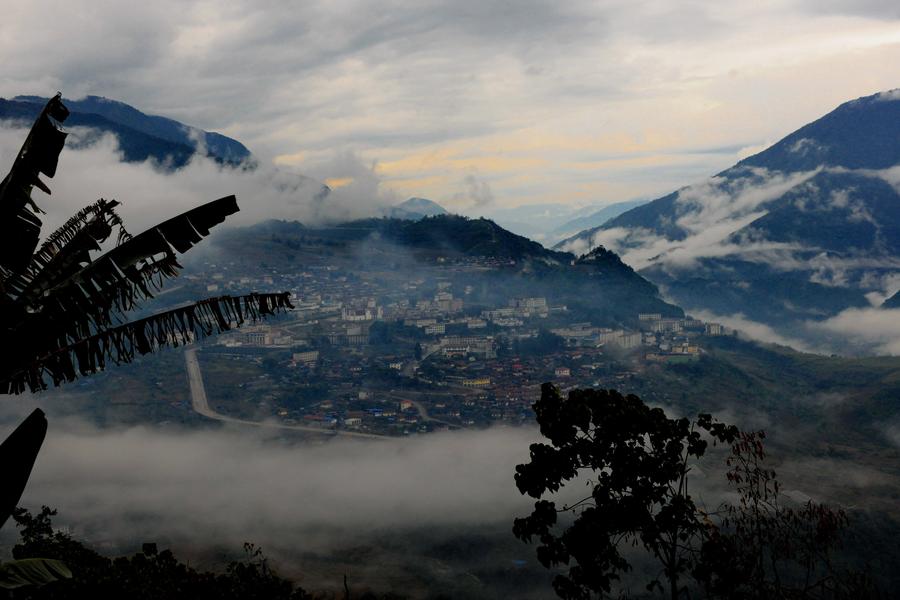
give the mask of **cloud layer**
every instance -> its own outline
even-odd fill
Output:
[[[105,135],[92,145],[74,150],[68,147],[63,150],[57,174],[53,179],[45,179],[53,193],[49,197],[35,189],[32,196],[47,215],[43,217],[45,235],[77,211],[100,197],[119,200],[122,204],[120,211],[128,228],[135,233],[202,203],[231,194],[237,195],[241,212],[228,220],[229,225],[252,224],[265,219],[299,220],[307,224],[372,216],[396,199],[380,190],[380,180],[373,170],[352,153],[337,153],[330,158],[330,164],[353,179],[322,197],[322,182],[298,174],[291,168],[263,165],[252,171],[225,167],[198,154],[182,169],[170,174],[151,161],[143,163],[123,163],[115,136]],[[27,135],[27,130],[8,124],[0,127],[0,163],[7,170]],[[77,137],[81,132],[75,128],[70,134]]]
[[[826,334],[841,340],[845,347],[860,347],[869,348],[878,354],[900,356],[900,309],[889,309],[867,308],[865,309],[848,309],[822,322],[808,323],[808,328],[814,333]]]
[[[519,494],[513,481],[514,465],[528,460],[528,445],[538,437],[534,430],[495,428],[484,431],[446,433],[402,440],[364,441],[333,440],[317,444],[291,442],[263,437],[265,433],[248,428],[231,430],[162,430],[154,428],[98,429],[85,423],[55,419],[20,505],[38,508],[44,503],[60,510],[60,524],[73,526],[78,535],[96,544],[122,546],[148,536],[180,543],[202,540],[204,544],[237,547],[248,539],[284,547],[309,547],[317,532],[337,543],[349,532],[362,538],[381,531],[413,529],[419,527],[467,527],[510,522],[512,517],[529,509],[530,501]]]
[[[715,177],[679,190],[674,203],[674,214],[660,217],[671,221],[659,225],[678,231],[682,237],[674,239],[667,234],[643,228],[630,228],[618,227],[598,231],[589,237],[578,238],[566,244],[563,248],[579,255],[600,244],[620,254],[624,260],[636,270],[655,265],[678,270],[692,269],[700,258],[740,256],[761,262],[783,263],[785,258],[789,258],[792,250],[802,250],[794,245],[767,241],[763,239],[735,240],[733,235],[767,213],[767,204],[810,179],[817,171],[789,174],[768,171],[764,169],[752,169],[741,177],[733,178]]]

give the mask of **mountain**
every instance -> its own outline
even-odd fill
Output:
[[[70,136],[68,143],[77,145],[91,143],[101,135],[108,133],[116,134],[126,162],[142,162],[150,158],[174,168],[183,166],[202,148],[206,155],[221,163],[236,166],[251,160],[251,153],[245,146],[236,140],[217,133],[205,131],[165,117],[148,115],[127,104],[97,96],[88,96],[80,100],[64,100],[71,113],[65,124],[70,128],[82,127],[89,131],[86,136]],[[35,119],[48,99],[36,96],[18,96],[10,100],[0,98],[0,119],[31,123]]]
[[[647,200],[636,200],[606,205],[591,205],[575,208],[566,204],[545,203],[519,206],[511,208],[495,208],[482,215],[493,220],[505,228],[518,234],[523,235],[545,244],[550,245],[577,232],[600,225],[634,207],[647,202]]]
[[[411,220],[419,220],[426,217],[448,214],[448,212],[440,205],[428,199],[416,197],[413,197],[401,203],[383,210],[383,216],[391,218]]]
[[[568,204],[556,203],[543,203],[522,205],[513,207],[493,207],[469,216],[481,216],[491,219],[506,229],[543,243],[553,240],[557,240],[561,236],[553,234],[554,230],[568,221],[589,215],[600,210],[603,206],[593,205],[575,208]]]
[[[624,260],[663,288],[667,296],[686,308],[745,317],[804,337],[813,323],[827,319],[849,308],[870,307],[867,293],[884,293],[888,281],[900,275],[900,159],[900,91],[891,91],[853,100],[794,132],[767,149],[698,184],[688,186],[560,242],[555,249],[580,252],[600,243],[622,255]]]
[[[601,226],[610,220],[636,207],[647,203],[647,200],[634,200],[622,202],[614,203],[592,212],[586,215],[579,215],[569,220],[555,228],[551,233],[558,238],[571,236],[575,233]]]
[[[484,218],[475,219],[454,215],[439,215],[418,220],[385,218],[354,221],[328,227],[305,226],[295,222],[269,221],[250,227],[221,232],[215,240],[223,261],[287,270],[326,265],[338,265],[367,277],[376,272],[401,273],[413,280],[418,270],[441,269],[443,277],[459,281],[456,289],[471,288],[475,304],[505,306],[508,299],[517,296],[544,296],[552,303],[565,305],[576,319],[610,325],[636,325],[638,312],[652,312],[674,317],[684,316],[682,310],[661,300],[657,288],[621,261],[615,253],[599,248],[580,258],[570,253],[550,250],[538,243],[513,233]]]

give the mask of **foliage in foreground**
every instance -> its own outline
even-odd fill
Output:
[[[301,600],[311,598],[302,588],[297,588],[272,570],[260,549],[250,544],[245,544],[246,560],[230,562],[224,575],[198,571],[177,560],[170,550],[157,551],[155,544],[145,544],[142,552],[129,557],[109,559],[73,539],[67,534],[53,529],[51,519],[56,511],[44,506],[39,514],[33,515],[25,509],[17,509],[13,517],[20,529],[21,542],[13,548],[13,557],[18,560],[38,557],[62,560],[72,572],[72,578],[38,587],[32,586],[16,589],[15,598],[41,599],[126,598],[133,600],[153,600],[173,598],[240,600],[255,598],[278,600]]]
[[[215,297],[129,321],[129,314],[160,290],[165,280],[179,275],[178,254],[184,254],[209,234],[211,229],[239,210],[235,196],[228,196],[196,207],[137,235],[130,235],[117,211],[118,201],[101,199],[79,211],[40,244],[43,213],[32,197],[34,187],[51,194],[40,176],[54,177],[67,134],[60,127],[69,115],[59,93],[43,108],[16,157],[10,171],[0,184],[0,395],[46,390],[49,381],[56,386],[105,369],[108,363],[122,364],[165,346],[188,345],[197,339],[292,309],[288,293]],[[0,447],[0,465],[9,473],[0,492],[0,528],[20,499],[48,427],[41,410],[36,410]],[[101,251],[116,232],[114,246],[106,252]]]
[[[27,585],[15,588],[8,596],[20,600],[79,600],[83,598],[126,598],[136,600],[404,600],[406,596],[392,592],[377,594],[370,591],[355,591],[345,576],[342,592],[309,592],[276,573],[259,547],[249,543],[244,544],[245,559],[230,562],[223,573],[199,571],[178,560],[170,550],[158,550],[156,544],[144,544],[142,552],[112,559],[100,554],[64,532],[54,529],[50,518],[58,513],[44,505],[41,512],[34,515],[21,507],[12,515],[19,529],[20,541],[13,549],[14,561],[0,564],[0,582],[6,565],[28,566],[34,556],[46,566],[62,570],[61,576],[42,578],[53,582],[42,585]],[[0,588],[0,598],[6,597]]]
[[[560,597],[573,600],[615,596],[622,585],[623,575],[633,569],[626,546],[641,548],[663,568],[646,586],[649,593],[655,590],[673,599],[693,597],[750,598],[852,598],[879,597],[866,574],[841,568],[834,559],[849,519],[843,511],[810,501],[800,506],[784,505],[774,471],[765,466],[764,432],[742,432],[702,414],[694,421],[668,418],[660,408],[650,408],[635,395],[624,396],[613,390],[572,390],[565,400],[552,384],[543,384],[541,398],[534,406],[541,432],[550,442],[531,445],[531,462],[516,466],[516,484],[521,493],[537,498],[532,515],[515,520],[513,533],[524,542],[538,541],[537,558],[547,568],[569,567],[554,578],[553,587]],[[725,503],[710,512],[695,502],[690,492],[688,474],[704,455],[710,443],[731,445],[726,477],[739,499],[736,504]],[[560,507],[542,497],[588,476],[589,495]],[[574,519],[558,534],[560,513],[572,513]]]

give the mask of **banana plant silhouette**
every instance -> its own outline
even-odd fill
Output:
[[[116,211],[118,201],[101,199],[82,209],[39,246],[43,212],[31,196],[34,187],[51,194],[39,175],[54,177],[67,134],[61,128],[69,113],[58,93],[41,111],[0,189],[0,393],[13,394],[42,390],[104,369],[108,361],[119,365],[164,346],[176,346],[293,308],[288,293],[214,297],[129,322],[127,314],[158,291],[165,280],[179,274],[178,253],[185,253],[227,217],[240,209],[233,195],[201,205],[137,235],[130,235]],[[0,468],[6,473],[0,490],[0,527],[5,523],[21,496],[46,432],[47,420],[38,408],[0,446]],[[116,232],[115,247],[101,254],[101,247]]]

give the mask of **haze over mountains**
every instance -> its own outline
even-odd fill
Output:
[[[481,210],[504,228],[548,244],[580,228],[584,230],[553,247],[578,255],[600,245],[621,255],[624,261],[662,289],[664,296],[693,313],[728,321],[741,328],[757,330],[766,339],[822,351],[832,351],[850,335],[862,350],[889,351],[892,328],[873,327],[859,336],[853,327],[859,316],[871,321],[883,318],[873,307],[897,308],[900,285],[900,200],[900,92],[887,92],[849,102],[763,151],[708,179],[648,203],[640,200],[575,208],[553,204],[506,208],[486,206]],[[148,115],[124,103],[95,96],[67,102],[72,109],[70,147],[88,148],[106,134],[115,135],[122,160],[129,163],[151,162],[174,175],[196,157],[208,158],[227,170],[203,176],[239,180],[246,186],[227,185],[255,199],[248,216],[298,219],[307,225],[349,221],[371,215],[411,221],[448,213],[445,208],[430,200],[414,197],[400,203],[379,198],[373,189],[334,190],[312,179],[273,167],[261,167],[241,142],[163,117]],[[0,121],[26,124],[40,108],[41,97],[22,96],[0,101]]]
[[[553,229],[551,233],[554,237],[568,237],[583,230],[601,226],[610,220],[632,209],[647,203],[647,200],[633,200],[610,204],[598,210],[591,210],[587,215],[583,214],[576,216]]]
[[[235,185],[244,205],[255,209],[253,225],[221,231],[186,271],[182,286],[168,289],[144,309],[151,311],[203,295],[273,288],[296,297],[296,311],[286,320],[192,346],[185,354],[165,353],[126,372],[114,371],[64,390],[59,402],[100,422],[152,422],[209,426],[207,419],[285,429],[282,437],[241,443],[238,427],[221,432],[159,436],[135,428],[115,437],[78,422],[54,450],[55,473],[35,479],[33,505],[48,499],[89,530],[102,532],[107,550],[153,533],[209,548],[249,531],[286,558],[321,556],[297,567],[303,572],[337,572],[346,563],[378,566],[392,561],[425,565],[422,585],[447,590],[437,575],[479,585],[468,597],[527,597],[504,583],[537,588],[519,548],[502,547],[516,506],[509,482],[517,454],[527,452],[534,394],[543,380],[571,388],[617,386],[671,412],[722,411],[774,432],[783,473],[829,473],[825,482],[795,477],[789,495],[832,499],[887,515],[869,527],[889,541],[896,530],[895,478],[878,473],[874,465],[896,472],[895,428],[900,366],[897,358],[853,358],[814,356],[739,340],[719,324],[691,317],[661,296],[659,288],[602,245],[580,254],[551,249],[485,219],[452,215],[435,202],[417,197],[389,206],[368,205],[368,218],[326,211],[345,185],[310,199],[262,166],[209,157],[200,143],[180,168],[163,155],[144,161],[113,153],[130,186],[142,189],[150,172],[163,190],[204,172],[204,185]],[[808,243],[833,244],[832,254],[865,257],[896,254],[896,238],[838,245],[833,239],[866,234],[822,219],[822,230],[797,238],[812,216],[841,210],[847,224],[868,223],[891,212],[890,200],[852,212],[857,194],[877,197],[884,170],[831,167],[781,172],[743,163],[704,189],[719,191],[690,221],[657,219],[658,232],[684,243],[715,228],[714,216],[731,225],[749,216],[761,223],[759,239],[729,233],[722,241],[740,249],[758,242],[800,254]],[[257,218],[268,213],[273,188],[297,207],[314,207],[309,220]],[[82,169],[113,147],[112,136],[103,135],[66,156]],[[377,442],[294,445],[288,440],[300,431],[310,435],[385,437]],[[82,458],[112,443],[119,466]],[[627,205],[587,211],[580,218],[599,222]],[[355,553],[331,545],[351,528]],[[172,486],[168,469],[152,470],[170,460],[178,465],[179,486]],[[449,557],[472,554],[480,564],[447,566]],[[371,525],[399,530],[402,544],[372,531]],[[787,211],[767,205],[776,194],[789,198]],[[107,185],[101,168],[85,179],[93,186]],[[417,443],[437,430],[484,428],[483,432],[448,432]],[[499,547],[496,560],[470,550]],[[795,141],[787,157],[817,142]],[[512,436],[492,423],[521,427]],[[887,564],[897,553],[874,550]],[[453,527],[450,543],[436,525]],[[185,363],[199,370],[185,382]],[[201,379],[196,354],[201,353],[206,376]],[[169,494],[144,493],[143,488],[165,488]],[[859,477],[847,485],[844,468]],[[354,494],[354,484],[376,493]],[[662,271],[678,284],[674,268]],[[195,184],[193,194],[212,191]],[[761,307],[773,300],[760,294]]]
[[[328,227],[316,226],[307,227],[298,222],[272,221],[227,232],[216,240],[216,246],[222,251],[221,260],[232,264],[261,265],[283,271],[320,264],[338,265],[373,272],[386,270],[409,274],[441,264],[448,265],[448,277],[458,289],[471,288],[469,300],[486,304],[504,304],[509,296],[544,295],[548,301],[566,306],[569,314],[608,326],[637,325],[638,313],[654,313],[679,318],[685,316],[681,309],[662,300],[656,287],[625,264],[612,252],[599,248],[583,256],[547,249],[538,243],[508,231],[488,219],[472,219],[455,215],[438,215],[420,219],[381,218],[353,221]]]
[[[477,215],[490,218],[505,228],[517,234],[528,237],[548,246],[588,228],[596,227],[632,208],[646,202],[646,200],[634,200],[607,204],[590,204],[586,206],[576,207],[561,203],[547,203],[518,206],[512,208],[487,206],[481,208],[481,214]]]
[[[123,200],[123,212],[136,227],[147,226],[166,215],[210,198],[234,193],[242,199],[242,211],[237,221],[245,224],[267,218],[298,218],[308,222],[337,221],[373,215],[388,202],[374,194],[376,189],[366,184],[333,190],[323,182],[291,170],[257,160],[248,148],[236,140],[161,116],[151,115],[125,103],[97,96],[88,96],[80,100],[64,100],[72,112],[66,122],[67,138],[64,159],[70,166],[60,174],[63,193],[55,194],[51,201],[56,209],[48,215],[48,226],[60,225],[53,220],[55,215],[79,210],[86,198],[109,197]],[[44,99],[34,96],[17,96],[11,99],[0,99],[0,157],[6,160],[18,151],[25,132],[41,109]]]
[[[746,159],[706,181],[690,185],[561,242],[556,247],[578,253],[601,244],[622,254],[624,260],[663,288],[668,297],[689,310],[701,310],[762,323],[790,338],[812,340],[824,334],[842,334],[841,330],[829,330],[833,318],[848,310],[864,310],[880,304],[900,288],[900,91],[892,91],[853,100],[791,134],[768,149]]]

